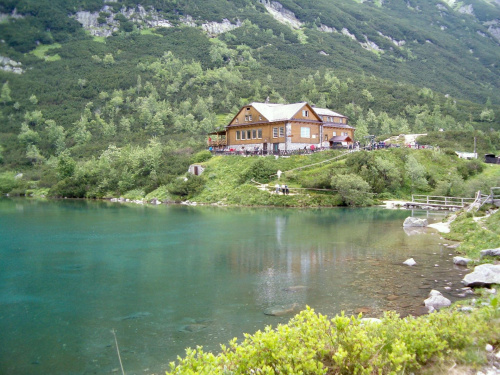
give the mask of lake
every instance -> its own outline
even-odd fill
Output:
[[[0,374],[105,374],[120,371],[112,329],[116,334],[126,374],[164,373],[169,364],[189,346],[203,345],[206,350],[217,351],[220,344],[271,325],[285,322],[306,305],[332,317],[342,311],[350,314],[362,311],[367,316],[380,316],[384,310],[397,310],[401,315],[418,314],[432,287],[453,300],[457,300],[465,270],[452,266],[452,251],[446,248],[436,230],[430,229],[417,233],[403,231],[402,224],[411,211],[376,208],[295,209],[196,207],[176,205],[146,206],[116,203],[72,200],[50,201],[2,198],[0,204]],[[410,268],[401,263],[412,256],[418,264]],[[280,310],[283,316],[265,315]],[[413,215],[426,216],[425,211]]]

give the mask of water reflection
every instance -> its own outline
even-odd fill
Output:
[[[108,373],[118,367],[111,328],[116,330],[122,352],[122,358],[129,373],[160,372],[188,346],[203,345],[210,350],[218,350],[218,345],[246,332],[252,333],[268,324],[286,322],[293,312],[308,305],[325,314],[362,312],[369,316],[377,316],[387,309],[395,309],[404,314],[416,312],[431,288],[439,288],[448,298],[457,299],[461,271],[453,269],[448,251],[439,244],[439,236],[432,231],[423,234],[407,235],[401,225],[408,212],[377,209],[329,209],[325,210],[263,209],[169,206],[154,207],[83,201],[62,201],[0,200],[0,373]],[[412,268],[401,265],[409,256],[416,259],[418,265]],[[284,314],[265,315],[277,311]]]

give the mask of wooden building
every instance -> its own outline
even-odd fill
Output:
[[[225,131],[210,134],[208,145],[215,149],[223,148],[227,150],[269,153],[281,153],[305,148],[309,149],[330,148],[340,137],[345,145],[352,142],[355,130],[347,124],[347,117],[327,109],[313,107],[305,102],[289,104],[260,103],[255,102],[241,108],[231,121],[226,127]]]

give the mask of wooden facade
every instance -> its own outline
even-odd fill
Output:
[[[312,107],[307,102],[289,104],[259,103],[252,103],[243,107],[239,111],[226,127],[225,134],[225,149],[236,151],[248,150],[253,151],[276,152],[290,151],[307,148],[314,149],[330,147],[330,139],[337,135],[349,135],[352,143],[355,129],[347,125],[347,117],[341,115],[329,110]],[[217,135],[217,143],[209,139],[209,146],[220,145],[219,136],[223,137],[221,133],[212,133]],[[335,117],[328,115],[335,114]]]

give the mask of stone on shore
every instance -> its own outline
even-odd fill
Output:
[[[500,284],[500,265],[486,264],[481,264],[483,265],[476,266],[473,272],[466,275],[461,282],[467,286],[484,286],[494,284]]]
[[[435,290],[431,290],[430,294],[428,299],[424,300],[425,305],[430,311],[437,310],[443,307],[447,307],[451,305],[451,301],[442,295],[439,291]]]
[[[463,257],[457,256],[456,255],[453,259],[453,263],[456,265],[465,266],[472,261],[471,259]]]
[[[405,262],[402,263],[409,266],[413,266],[417,264],[415,260],[412,258],[407,259]]]
[[[421,219],[413,217],[407,217],[404,222],[403,225],[403,227],[427,227],[428,224],[427,219]]]
[[[487,249],[480,251],[480,255],[481,257],[482,258],[486,256],[496,257],[500,257],[500,248],[495,248],[497,249]]]

